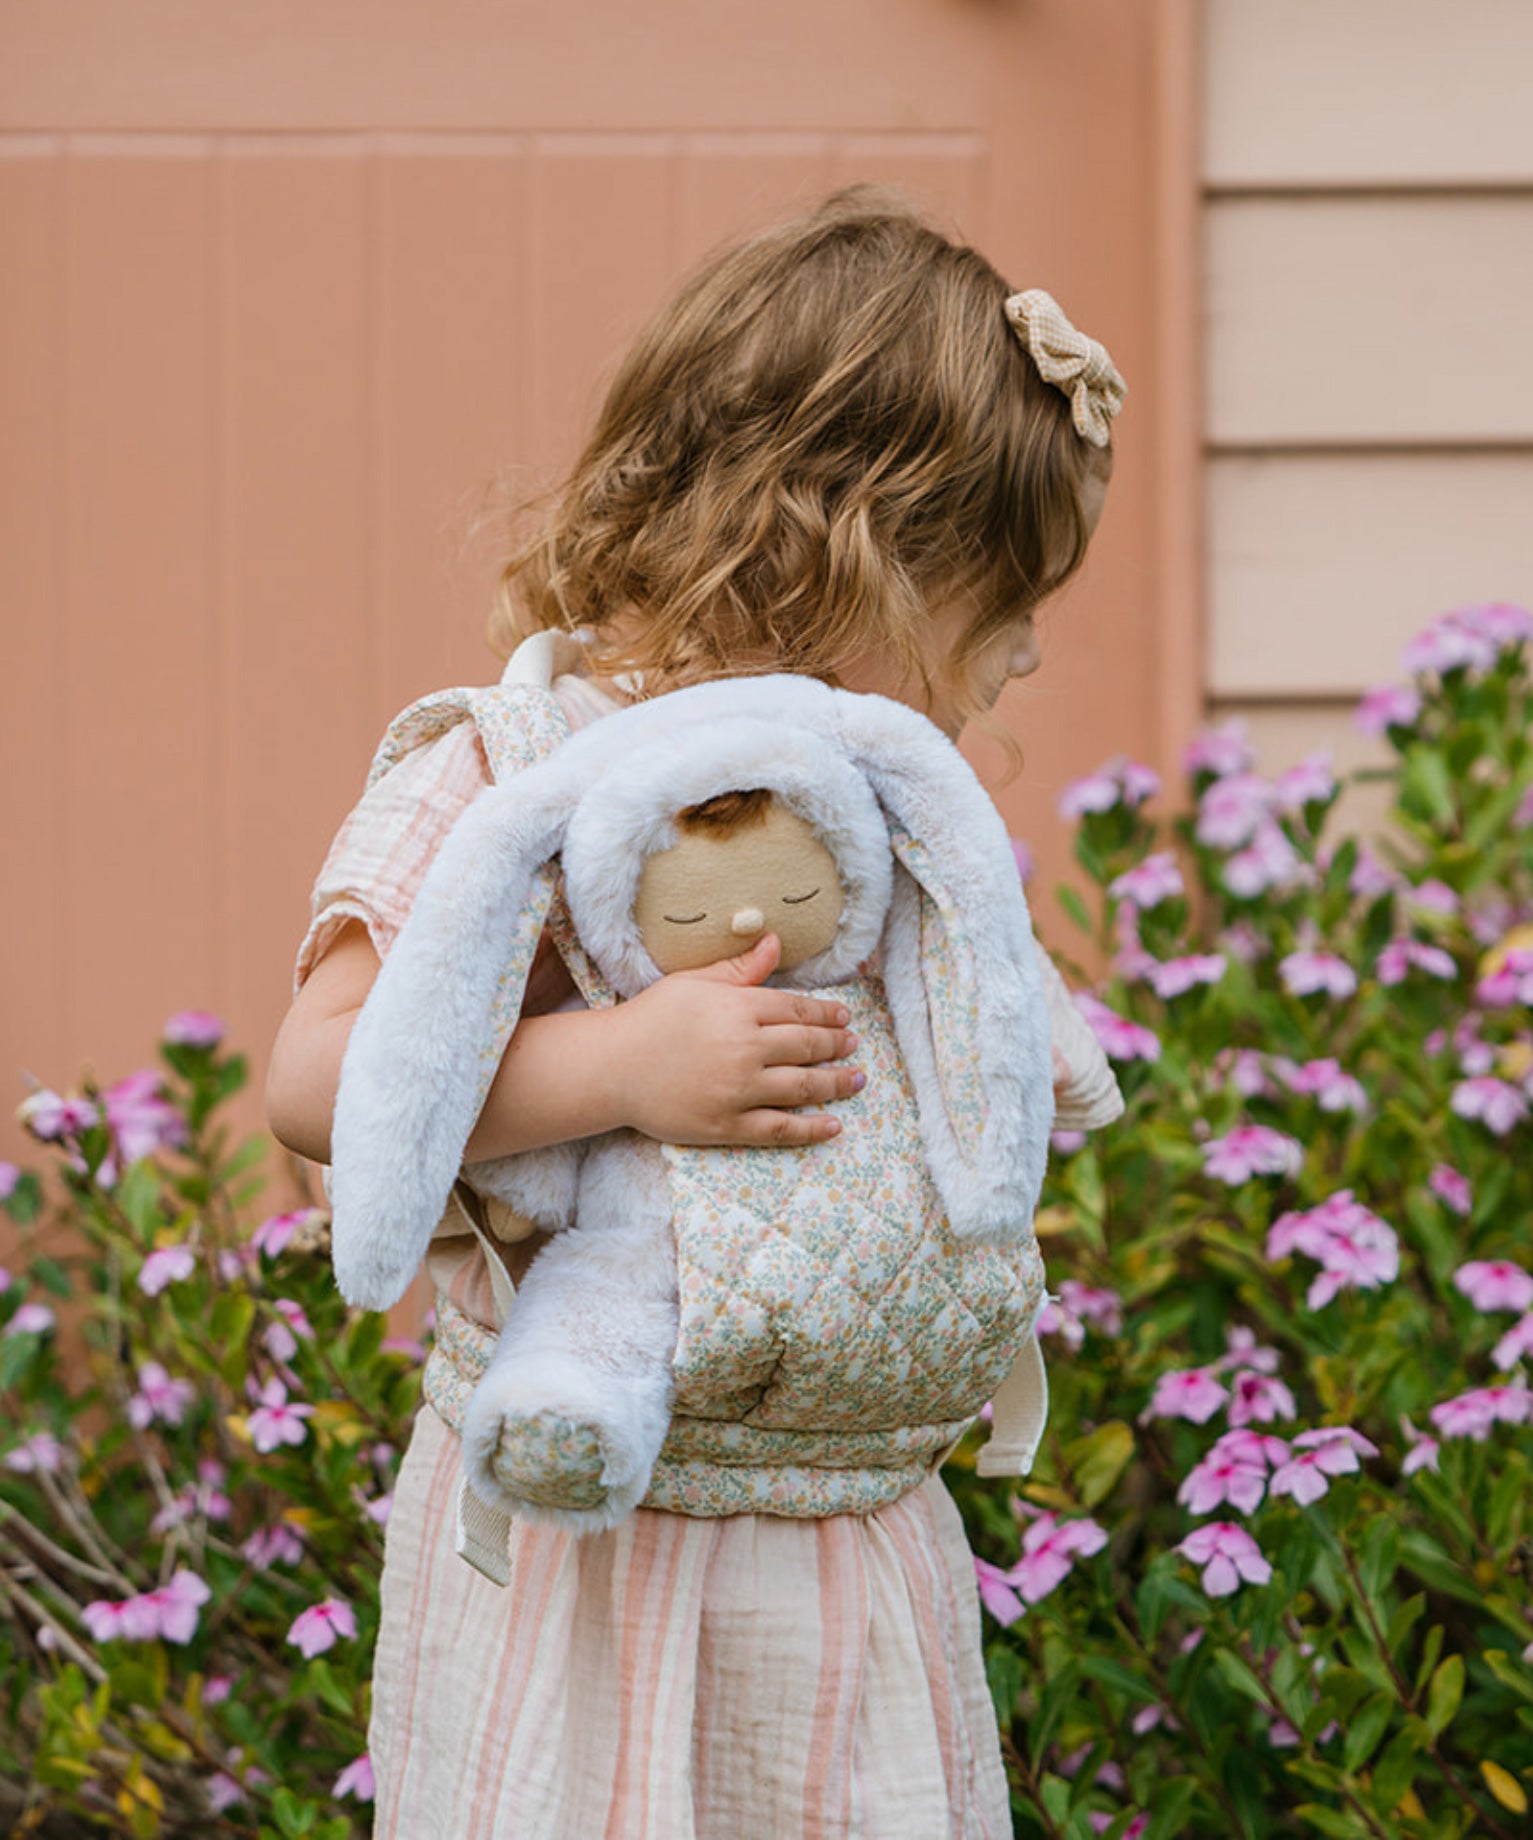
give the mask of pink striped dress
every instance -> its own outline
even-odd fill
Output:
[[[1012,1829],[995,1719],[984,1679],[973,1565],[958,1513],[938,1476],[873,1515],[806,1520],[754,1515],[705,1520],[640,1509],[615,1531],[578,1540],[558,1530],[512,1523],[510,1587],[495,1587],[454,1552],[458,1439],[423,1405],[398,1480],[387,1531],[369,1743],[377,1785],[375,1836],[385,1840],[842,1840],[1002,1840]],[[312,896],[313,919],[294,974],[299,985],[349,917],[362,921],[381,957],[395,938],[436,849],[460,810],[490,779],[474,726],[463,724],[409,756],[367,792],[338,832]],[[493,1322],[488,1275],[476,1250],[451,1284],[452,1299],[478,1321]],[[553,685],[573,727],[616,706],[588,680],[570,674]]]

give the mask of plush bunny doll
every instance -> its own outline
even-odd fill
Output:
[[[556,894],[555,857],[570,918],[588,963],[571,965],[593,1002],[632,997],[664,973],[738,954],[770,929],[784,944],[775,984],[845,994],[861,1031],[854,995],[881,948],[883,998],[914,1103],[926,1184],[955,1244],[1011,1248],[1030,1238],[1053,1112],[1048,1023],[1024,896],[1001,820],[958,751],[925,718],[882,698],[838,692],[806,677],[768,676],[701,685],[601,718],[543,762],[480,794],[445,842],[359,1016],[345,1057],[333,1129],[334,1254],[338,1284],[352,1303],[384,1308],[403,1294],[430,1240],[517,1013],[532,951]],[[754,1168],[802,1167],[817,1198],[832,1195],[857,1125],[847,1101],[842,1136],[801,1150],[696,1152],[682,1182],[677,1154],[630,1131],[468,1167],[467,1180],[555,1234],[525,1277],[463,1423],[465,1471],[479,1497],[501,1509],[587,1531],[612,1525],[644,1497],[704,1321],[687,1302],[708,1292],[708,1274],[678,1296],[676,1208],[696,1205],[699,1168],[719,1192],[708,1202],[727,1221]],[[772,1278],[752,1253],[752,1281],[783,1336],[803,1275]],[[696,1240],[688,1272],[710,1256]]]

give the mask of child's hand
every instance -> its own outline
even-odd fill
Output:
[[[614,1100],[627,1124],[657,1140],[694,1145],[789,1146],[823,1141],[841,1129],[833,1117],[794,1109],[849,1097],[865,1083],[860,1071],[830,1064],[852,1053],[858,1041],[847,1029],[848,1012],[843,1006],[799,992],[759,987],[777,964],[781,948],[775,934],[767,934],[742,956],[697,969],[669,974],[610,1014]]]

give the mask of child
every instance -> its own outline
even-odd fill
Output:
[[[520,646],[514,668],[551,686],[572,729],[623,703],[710,678],[786,670],[908,702],[952,736],[1039,662],[1033,611],[1076,570],[1100,513],[1122,384],[1101,347],[1075,333],[1045,294],[1015,295],[980,255],[949,243],[891,197],[860,187],[714,261],[649,326],[622,369],[545,531],[506,566],[499,612]],[[937,1474],[874,1513],[693,1519],[641,1507],[613,1531],[584,1537],[513,1522],[509,1587],[498,1591],[454,1553],[457,1440],[425,1406],[400,1473],[389,1523],[371,1730],[379,1835],[460,1839],[644,1834],[665,1840],[852,1834],[917,1840],[1010,1834],[1008,1797],[982,1664],[972,1564],[956,1512]],[[466,1151],[472,1162],[626,1126],[671,1143],[795,1146],[836,1133],[835,1106],[862,1086],[844,1011],[832,1001],[766,986],[779,950],[771,933],[738,959],[669,975],[617,1009],[585,1010],[546,935],[519,1022]],[[446,830],[490,775],[475,724],[463,722],[402,757],[347,818],[321,874],[267,1093],[273,1131],[294,1149],[325,1162],[339,1068],[352,1022]],[[476,1238],[440,1239],[429,1265],[453,1316],[492,1325],[495,1291],[525,1271],[537,1241],[491,1208],[497,1267]],[[1064,1036],[1068,1097],[1090,1109],[1111,1077]]]

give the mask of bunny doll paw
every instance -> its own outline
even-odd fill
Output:
[[[525,1415],[507,1414],[502,1421],[500,1435],[488,1465],[494,1480],[506,1494],[524,1503],[552,1510],[592,1511],[607,1508],[611,1491],[604,1480],[607,1466],[598,1429],[551,1411]]]

